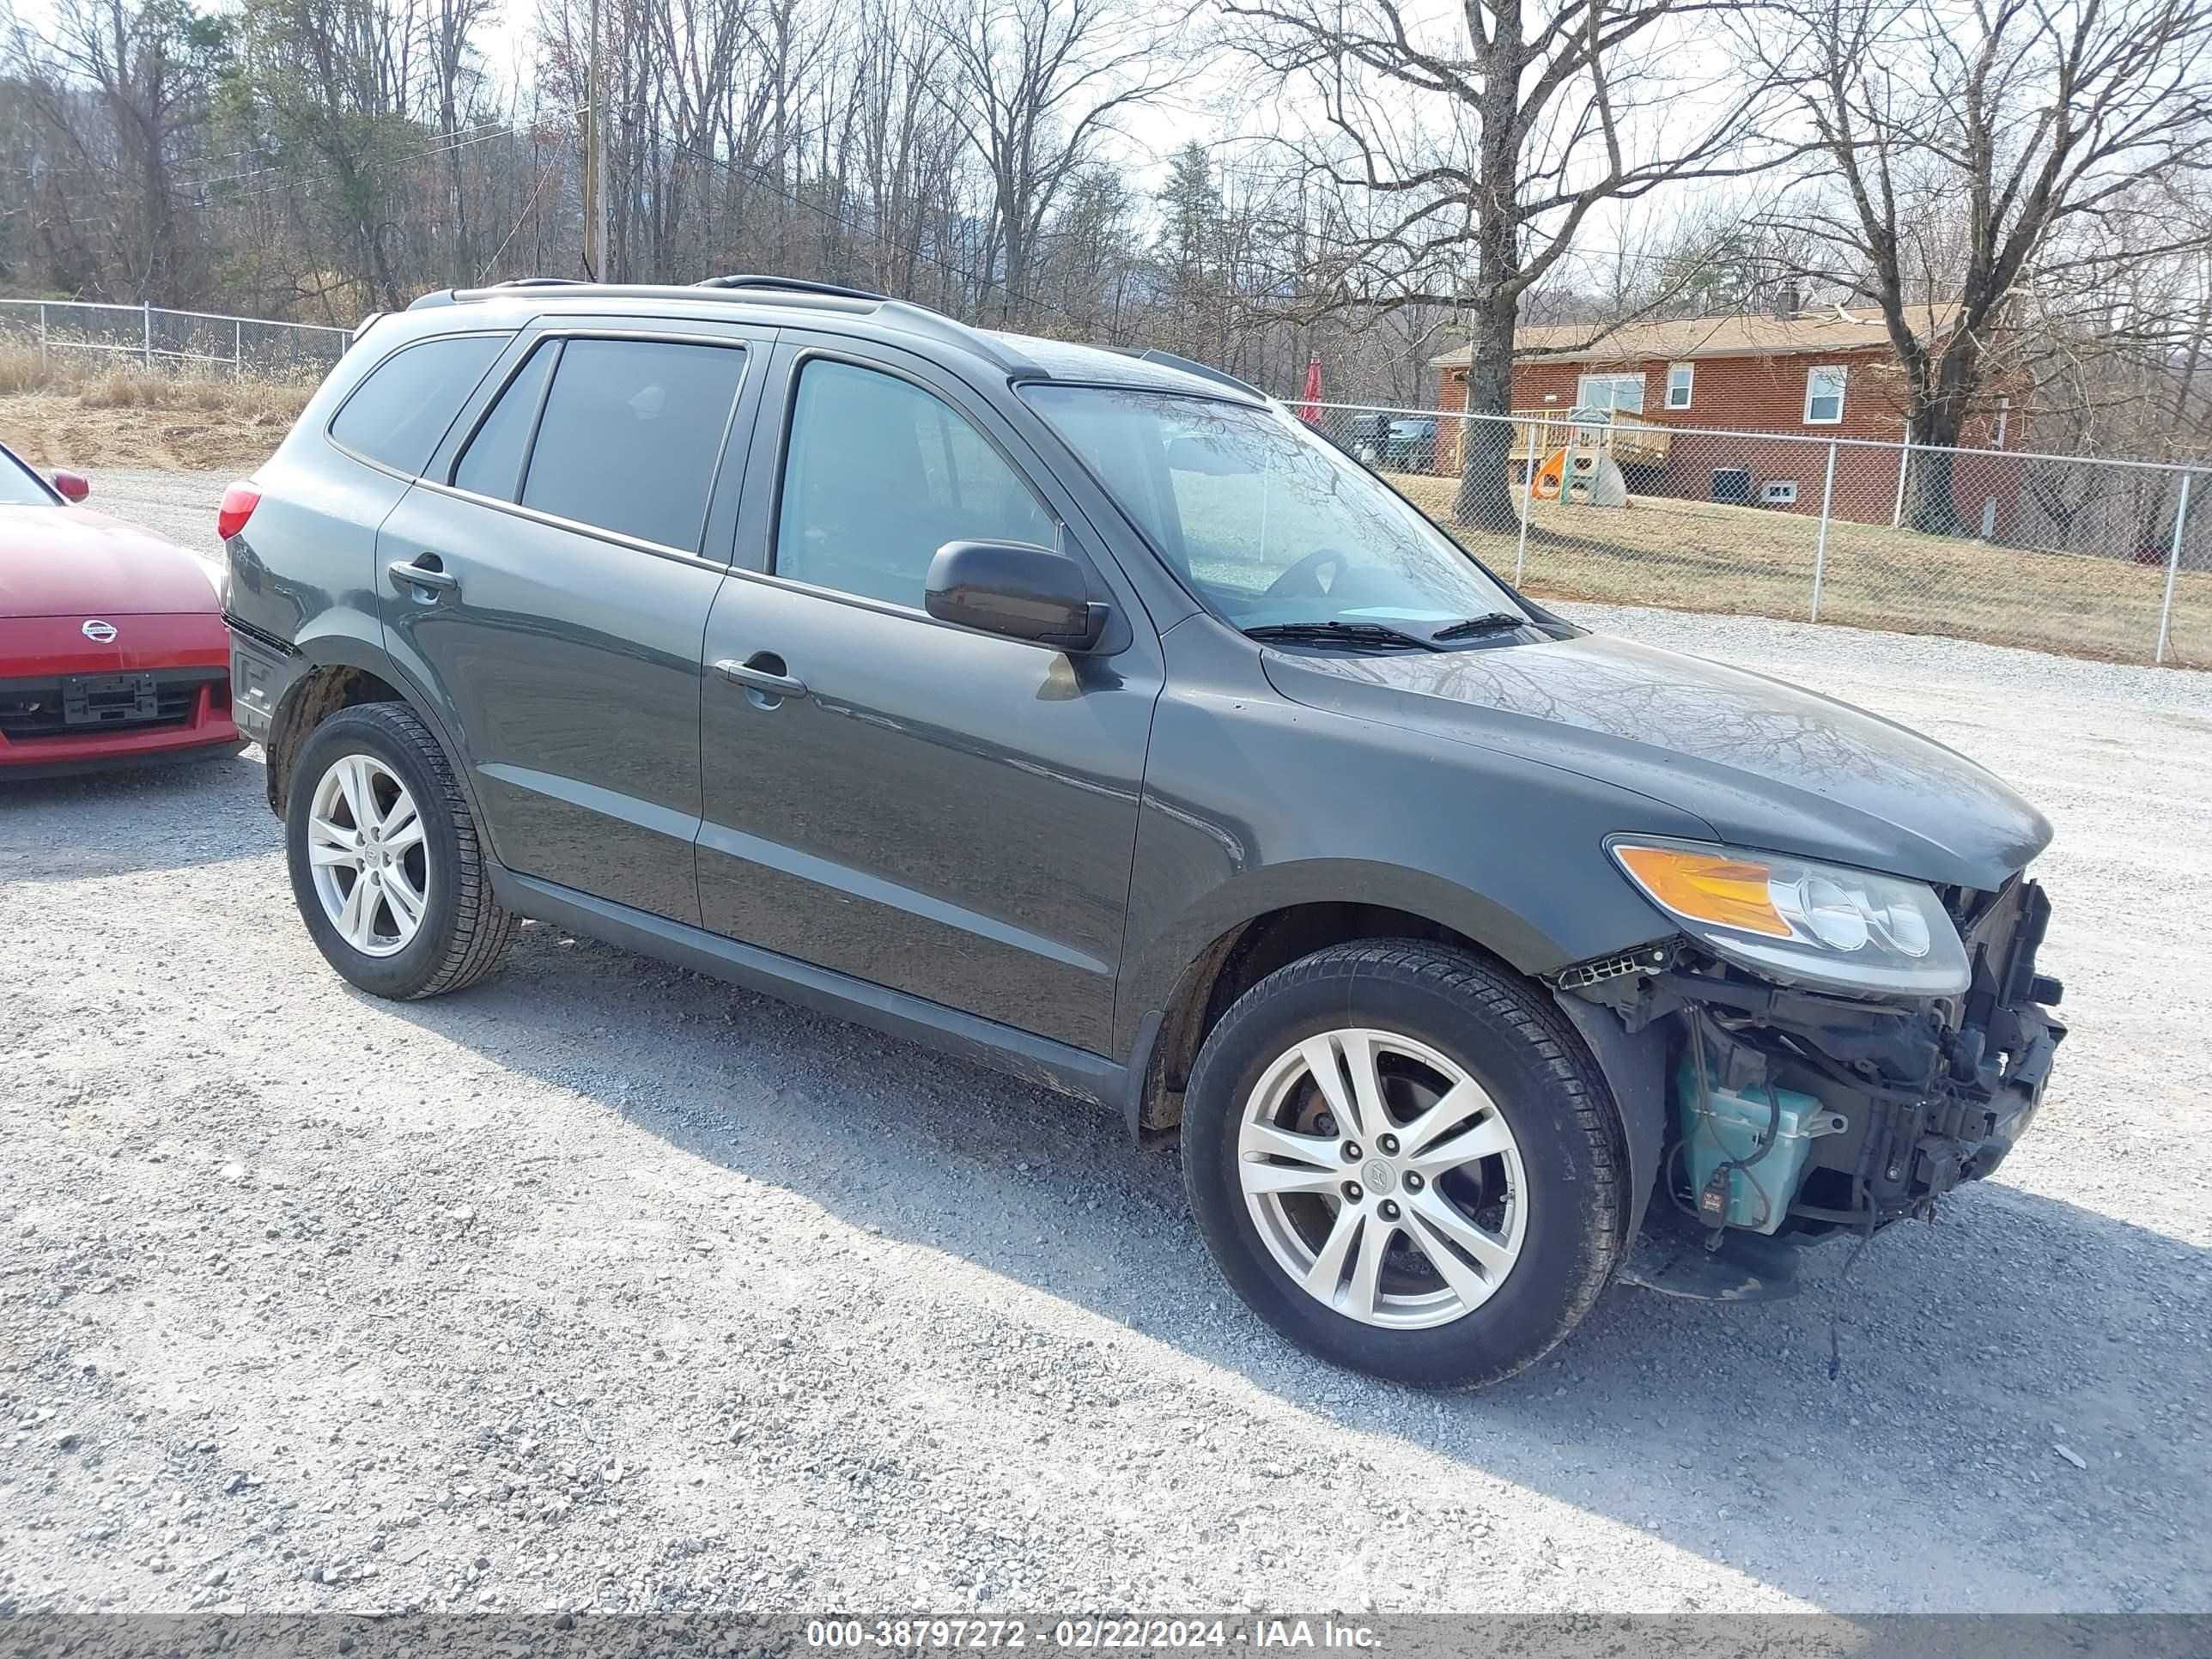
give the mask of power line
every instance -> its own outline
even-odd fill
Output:
[[[779,179],[765,176],[756,168],[671,139],[666,141],[671,149],[746,178],[790,204],[812,213],[858,235],[882,240],[881,229],[854,221],[821,204],[792,193]],[[1026,302],[1000,278],[957,265],[917,246],[907,250],[915,258],[966,283],[1003,293],[1014,306],[1028,305],[1087,327],[1103,320],[1109,324],[1109,338],[1120,344],[1122,332],[1116,319],[1087,318],[1060,304],[1037,297]]]
[[[399,157],[374,158],[362,163],[360,170],[371,173],[400,166],[410,166],[512,134],[515,134],[548,120],[556,120],[583,112],[588,104],[566,109],[534,112],[529,119],[509,122],[463,138],[443,133],[430,147],[418,153]],[[181,181],[188,186],[204,191],[211,187],[291,171],[293,163],[277,162],[239,173],[211,179]],[[281,181],[271,189],[289,188],[289,181]],[[266,192],[244,192],[249,196]]]
[[[525,118],[514,117],[473,122],[448,130],[441,130],[432,143],[439,145],[490,129],[514,131],[527,124]],[[186,187],[201,187],[277,170],[284,164],[274,163],[244,173],[213,178],[182,178],[177,182]],[[198,158],[201,166],[266,152],[265,144],[247,144],[218,156]],[[550,111],[529,118],[557,118],[577,111]]]

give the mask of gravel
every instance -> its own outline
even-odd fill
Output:
[[[1116,1121],[990,1073],[539,926],[526,928],[503,975],[453,999],[397,1006],[352,993],[319,959],[293,911],[258,756],[179,771],[0,786],[0,1609],[1154,1608],[2205,1610],[2212,1602],[2202,1518],[2212,1510],[2212,1158],[2208,1157],[2212,702],[2204,678],[1874,633],[1574,607],[1593,623],[1778,672],[1923,727],[2010,776],[2060,828],[2040,868],[2058,904],[2047,951],[2074,1024],[2044,1118],[1999,1177],[1877,1241],[1843,1283],[1839,1251],[1816,1255],[1796,1302],[1717,1308],[1617,1287],[1553,1359],[1486,1395],[1426,1397],[1328,1371],[1276,1341],[1222,1289],[1183,1211],[1174,1158],[1131,1151]],[[102,503],[204,546],[220,479],[105,474]],[[1830,1313],[1841,1319],[1842,1376],[1826,1377]]]

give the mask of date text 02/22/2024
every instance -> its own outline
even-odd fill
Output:
[[[820,1650],[908,1651],[1008,1650],[1034,1647],[1068,1651],[1251,1649],[1370,1650],[1376,1647],[1376,1633],[1368,1626],[1337,1623],[1333,1618],[1255,1618],[1244,1624],[1224,1619],[1154,1619],[1091,1615],[1050,1621],[969,1617],[823,1618],[806,1621],[806,1645]]]

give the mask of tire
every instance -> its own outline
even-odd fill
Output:
[[[438,995],[471,985],[495,968],[515,929],[516,919],[494,902],[483,843],[450,761],[425,723],[404,703],[376,702],[343,708],[318,726],[304,742],[292,768],[286,816],[286,844],[292,887],[301,916],[324,957],[351,984],[374,995],[404,1000]],[[390,882],[380,911],[373,897],[351,912],[342,902],[368,874],[328,858],[322,860],[340,902],[327,904],[311,841],[341,861],[351,856],[341,842],[360,843],[350,805],[365,778],[372,796],[396,809],[403,788],[413,815],[392,811],[392,849],[411,836],[405,850],[384,852],[376,883]],[[374,804],[367,813],[371,830],[381,824]]]
[[[1466,951],[1407,939],[1334,946],[1279,969],[1241,996],[1206,1038],[1186,1092],[1182,1133],[1185,1185],[1195,1218],[1216,1262],[1238,1296],[1283,1336],[1330,1363],[1418,1388],[1471,1388],[1497,1382],[1533,1364],[1564,1338],[1595,1304],[1622,1255],[1628,1201],[1626,1146],[1607,1087],[1581,1040],[1537,987]],[[1353,1082],[1364,1068],[1376,1087],[1364,1097]],[[1358,1121],[1336,1122],[1338,1106]]]

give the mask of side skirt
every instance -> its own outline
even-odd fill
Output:
[[[494,889],[500,903],[516,914],[733,982],[751,990],[991,1066],[1018,1079],[1092,1103],[1121,1109],[1130,1090],[1127,1067],[1103,1056],[660,916],[494,866]]]

